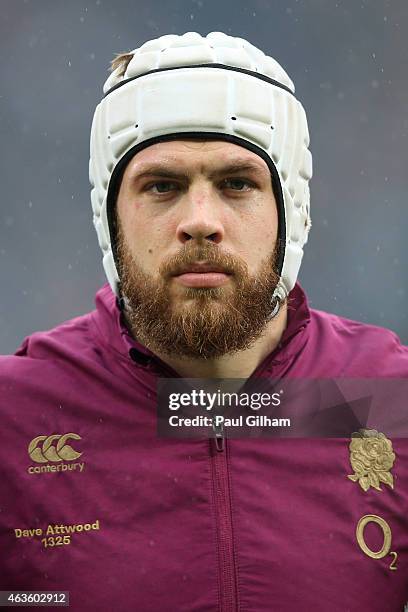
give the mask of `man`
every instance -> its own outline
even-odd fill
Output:
[[[108,282],[96,293],[96,310],[26,338],[13,356],[1,357],[2,477],[0,488],[1,556],[0,588],[4,590],[69,591],[73,610],[204,611],[401,610],[408,599],[406,576],[408,548],[407,514],[408,450],[405,441],[365,428],[354,436],[326,439],[226,438],[225,431],[214,428],[215,437],[178,439],[156,435],[158,379],[306,380],[311,379],[407,379],[408,351],[391,331],[310,309],[304,292],[296,281],[310,226],[308,182],[312,173],[306,117],[290,79],[278,63],[247,42],[215,31],[206,37],[191,33],[163,36],[117,58],[94,117],[91,139],[92,208]]]

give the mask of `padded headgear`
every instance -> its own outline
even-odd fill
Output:
[[[312,158],[309,149],[309,136],[306,116],[303,107],[294,94],[295,88],[288,75],[276,61],[242,38],[232,37],[220,32],[213,32],[204,37],[194,31],[181,35],[168,35],[146,42],[136,50],[123,75],[119,66],[109,77],[104,86],[105,96],[96,108],[91,129],[90,181],[93,187],[91,194],[94,222],[103,256],[104,270],[114,293],[119,297],[120,291],[113,220],[117,194],[124,169],[133,155],[143,148],[164,140],[194,138],[223,139],[247,148],[261,156],[270,168],[278,207],[279,235],[283,244],[278,261],[280,281],[270,301],[275,304],[284,299],[295,285],[310,227],[310,200],[308,182],[312,175]]]

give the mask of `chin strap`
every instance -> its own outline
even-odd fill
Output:
[[[128,309],[129,307],[129,302],[128,298],[124,295],[122,293],[120,285],[120,281],[117,285],[117,293],[116,302],[118,306],[120,311],[124,311]]]
[[[268,318],[270,320],[276,317],[279,313],[282,305],[287,297],[287,293],[283,285],[280,280],[274,292],[271,301],[271,306],[272,310]]]
[[[278,314],[280,310],[281,305],[281,301],[280,297],[276,296],[272,301],[271,303],[272,307],[272,310],[268,318],[268,320],[275,318]]]

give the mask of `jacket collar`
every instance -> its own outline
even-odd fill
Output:
[[[119,300],[110,287],[109,283],[105,283],[97,292],[95,298],[96,309],[91,314],[98,331],[98,337],[107,348],[123,358],[132,360],[142,368],[163,370],[171,375],[177,376],[179,375],[151,351],[133,338],[126,324],[119,304]],[[264,360],[256,369],[252,376],[258,376],[264,372],[273,370],[275,375],[279,375],[280,366],[294,358],[303,348],[307,341],[311,314],[306,295],[300,284],[296,283],[288,298],[288,307],[287,326],[277,347]]]

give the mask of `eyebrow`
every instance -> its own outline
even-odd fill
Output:
[[[208,178],[213,179],[228,174],[234,174],[246,172],[261,174],[266,171],[259,165],[255,163],[241,160],[237,160],[208,173]],[[191,175],[161,164],[155,164],[142,168],[142,172],[136,171],[133,177],[133,180],[139,180],[139,179],[151,176],[157,176],[174,179],[184,180],[188,180]]]

